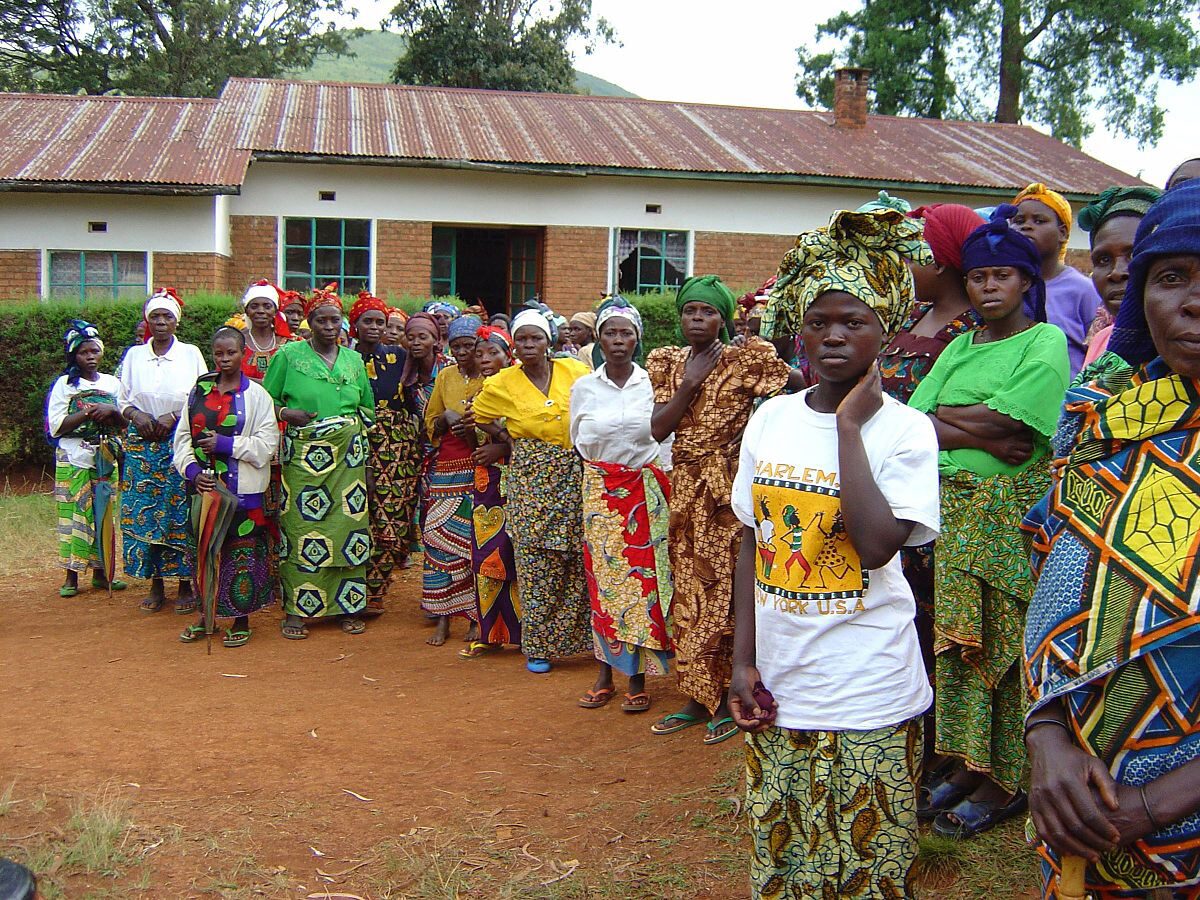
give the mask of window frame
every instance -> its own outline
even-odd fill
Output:
[[[375,220],[370,218],[327,216],[281,216],[280,221],[280,283],[285,289],[295,289],[305,293],[324,286],[332,280],[336,282],[338,294],[345,294],[347,278],[363,281],[363,289],[372,290],[375,259],[375,243],[376,235]],[[338,272],[335,280],[328,274],[318,274],[317,267],[318,250],[338,250]],[[289,250],[304,250],[309,253],[308,272],[303,276],[289,270],[287,257]],[[318,226],[319,222],[337,222],[339,226],[339,245],[318,243]],[[309,240],[306,244],[290,243],[288,239],[288,224],[294,221],[309,222]],[[365,244],[346,244],[346,226],[351,222],[364,224],[367,230]],[[346,273],[346,255],[348,251],[366,253],[365,272]],[[296,286],[295,279],[307,276],[308,284],[303,287]]]
[[[431,232],[430,273],[430,295],[436,297],[457,296],[457,246],[458,228],[454,226],[433,226]],[[448,233],[450,242],[450,254],[436,254],[433,249],[437,242],[438,232]],[[433,274],[435,260],[450,259],[450,274],[448,278],[435,278]],[[444,293],[440,293],[440,285],[448,286],[448,290]]]
[[[134,289],[144,298],[148,294],[151,281],[151,253],[144,250],[52,248],[45,250],[42,269],[45,273],[44,300],[66,300],[77,299],[80,305],[89,300],[120,300],[122,289]],[[79,270],[78,281],[63,282],[54,280],[53,259],[55,254],[74,254],[78,256]],[[88,256],[110,256],[111,281],[89,282],[87,275]],[[140,256],[142,260],[142,278],[139,282],[120,281],[118,260],[119,256]],[[109,289],[109,297],[99,297],[93,292],[99,289]],[[69,288],[72,293],[56,293],[56,288]]]
[[[619,257],[622,232],[636,232],[638,236],[635,248],[635,270],[637,274],[637,283],[631,293],[673,290],[679,286],[665,284],[665,268],[667,263],[681,263],[677,267],[681,271],[683,280],[691,277],[693,264],[694,232],[683,228],[649,228],[616,226],[612,228],[609,254],[611,274],[610,288],[613,293],[620,291],[620,269],[622,261]],[[660,264],[660,281],[656,286],[641,280],[643,235],[659,235],[660,252],[657,258]],[[669,256],[666,252],[668,234],[683,234],[685,243],[683,256]]]

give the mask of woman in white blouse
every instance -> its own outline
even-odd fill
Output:
[[[173,468],[199,492],[214,490],[218,481],[237,497],[238,505],[222,545],[216,590],[215,617],[234,619],[223,640],[225,647],[239,647],[250,641],[249,615],[275,602],[264,494],[270,483],[270,463],[281,441],[272,398],[259,384],[247,377],[241,368],[247,340],[239,329],[226,325],[216,331],[211,345],[216,372],[202,376],[191,391],[185,416],[174,433]],[[179,637],[183,643],[193,643],[206,635],[203,613],[197,623],[186,627]]]
[[[118,408],[129,426],[125,441],[125,461],[121,486],[121,519],[124,572],[129,576],[151,580],[151,591],[140,607],[147,612],[158,612],[165,601],[164,578],[179,578],[179,591],[175,611],[184,615],[195,611],[196,604],[190,583],[191,565],[189,558],[188,505],[184,482],[172,465],[171,438],[193,385],[208,369],[199,348],[174,338],[183,305],[173,289],[165,287],[148,299],[143,312],[151,337],[148,342],[129,347],[120,366]]]
[[[644,679],[647,674],[666,674],[673,649],[671,607],[673,594],[667,546],[669,480],[657,463],[660,447],[650,434],[654,395],[646,371],[635,363],[643,329],[639,312],[618,296],[601,307],[597,319],[597,333],[606,363],[574,384],[570,404],[572,442],[583,458],[583,511],[586,567],[592,611],[593,644],[600,669],[595,683],[578,702],[584,708],[600,708],[616,696],[613,668],[629,676],[629,688],[620,707],[628,713],[644,712],[651,706]]]

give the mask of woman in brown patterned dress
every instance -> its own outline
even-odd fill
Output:
[[[676,650],[680,690],[691,698],[684,708],[661,719],[650,729],[657,735],[671,734],[707,721],[706,745],[722,742],[738,731],[728,713],[727,694],[731,673],[733,623],[732,608],[733,575],[743,530],[729,503],[741,438],[756,400],[804,384],[801,374],[790,369],[769,343],[753,338],[739,346],[726,346],[734,331],[735,295],[714,275],[692,277],[679,289],[676,302],[687,347],[658,347],[647,358],[647,368],[654,391],[653,436],[659,442],[674,434],[669,543],[675,590]]]

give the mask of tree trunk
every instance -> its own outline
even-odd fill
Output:
[[[999,77],[999,94],[995,122],[1019,123],[1022,86],[1022,65],[1024,58],[1024,47],[1021,31],[1021,0],[1000,0],[1002,7],[1001,22]]]

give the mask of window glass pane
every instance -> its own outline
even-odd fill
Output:
[[[336,277],[341,275],[342,254],[339,249],[319,249],[316,250],[316,269],[318,273],[332,274]]]
[[[49,296],[52,298],[73,299],[78,300],[80,295],[78,285],[51,285]]]
[[[679,286],[685,279],[683,266],[677,267],[669,262],[665,264],[665,271],[662,283],[663,286]]]
[[[304,292],[311,290],[312,286],[312,281],[308,275],[296,275],[288,274],[284,280],[284,286],[285,290],[294,290]]]
[[[332,219],[317,219],[316,224],[316,245],[321,246],[340,246],[342,241],[342,220]]]
[[[115,283],[115,278],[113,254],[109,252],[101,253],[85,253],[85,282],[89,285],[111,285]]]
[[[145,300],[147,291],[145,284],[139,285],[126,285],[120,286],[117,290],[117,297],[121,299],[140,299]]]
[[[441,228],[434,228],[432,231],[432,248],[431,252],[433,256],[448,256],[453,252],[454,244],[454,233],[453,229]]]
[[[666,235],[666,248],[665,255],[676,260],[682,260],[686,259],[687,249],[687,235],[683,232],[668,232]]]
[[[306,245],[311,243],[312,237],[312,222],[308,219],[286,219],[285,224],[285,243],[289,245]]]
[[[647,258],[643,256],[639,268],[639,281],[641,285],[654,286],[661,284],[662,264],[658,258]]]
[[[365,277],[369,276],[369,251],[365,249],[351,249],[345,251],[343,265],[345,274]]]
[[[537,262],[535,258],[531,258],[526,262],[525,271],[525,280],[529,282],[536,282]]]
[[[364,248],[369,247],[370,239],[370,220],[345,220],[345,233],[344,240],[346,246]]]
[[[449,257],[442,257],[431,259],[431,274],[432,280],[450,282],[452,261]]]
[[[146,286],[146,253],[122,252],[116,254],[117,260],[117,279],[120,284],[130,286],[137,285],[143,288]]]
[[[114,288],[110,285],[88,285],[84,291],[84,300],[110,300],[114,298]]]
[[[449,282],[442,280],[433,280],[431,283],[431,293],[435,296],[448,296],[452,294]]]
[[[72,285],[78,285],[80,278],[80,271],[81,253],[72,251],[54,251],[49,254],[50,280],[53,284]]]
[[[311,270],[311,251],[306,248],[290,248],[285,251],[285,270],[288,275],[304,275],[306,279]]]
[[[340,293],[352,297],[367,288],[367,281],[366,277],[351,276],[344,279]],[[347,306],[351,305],[347,302]]]

